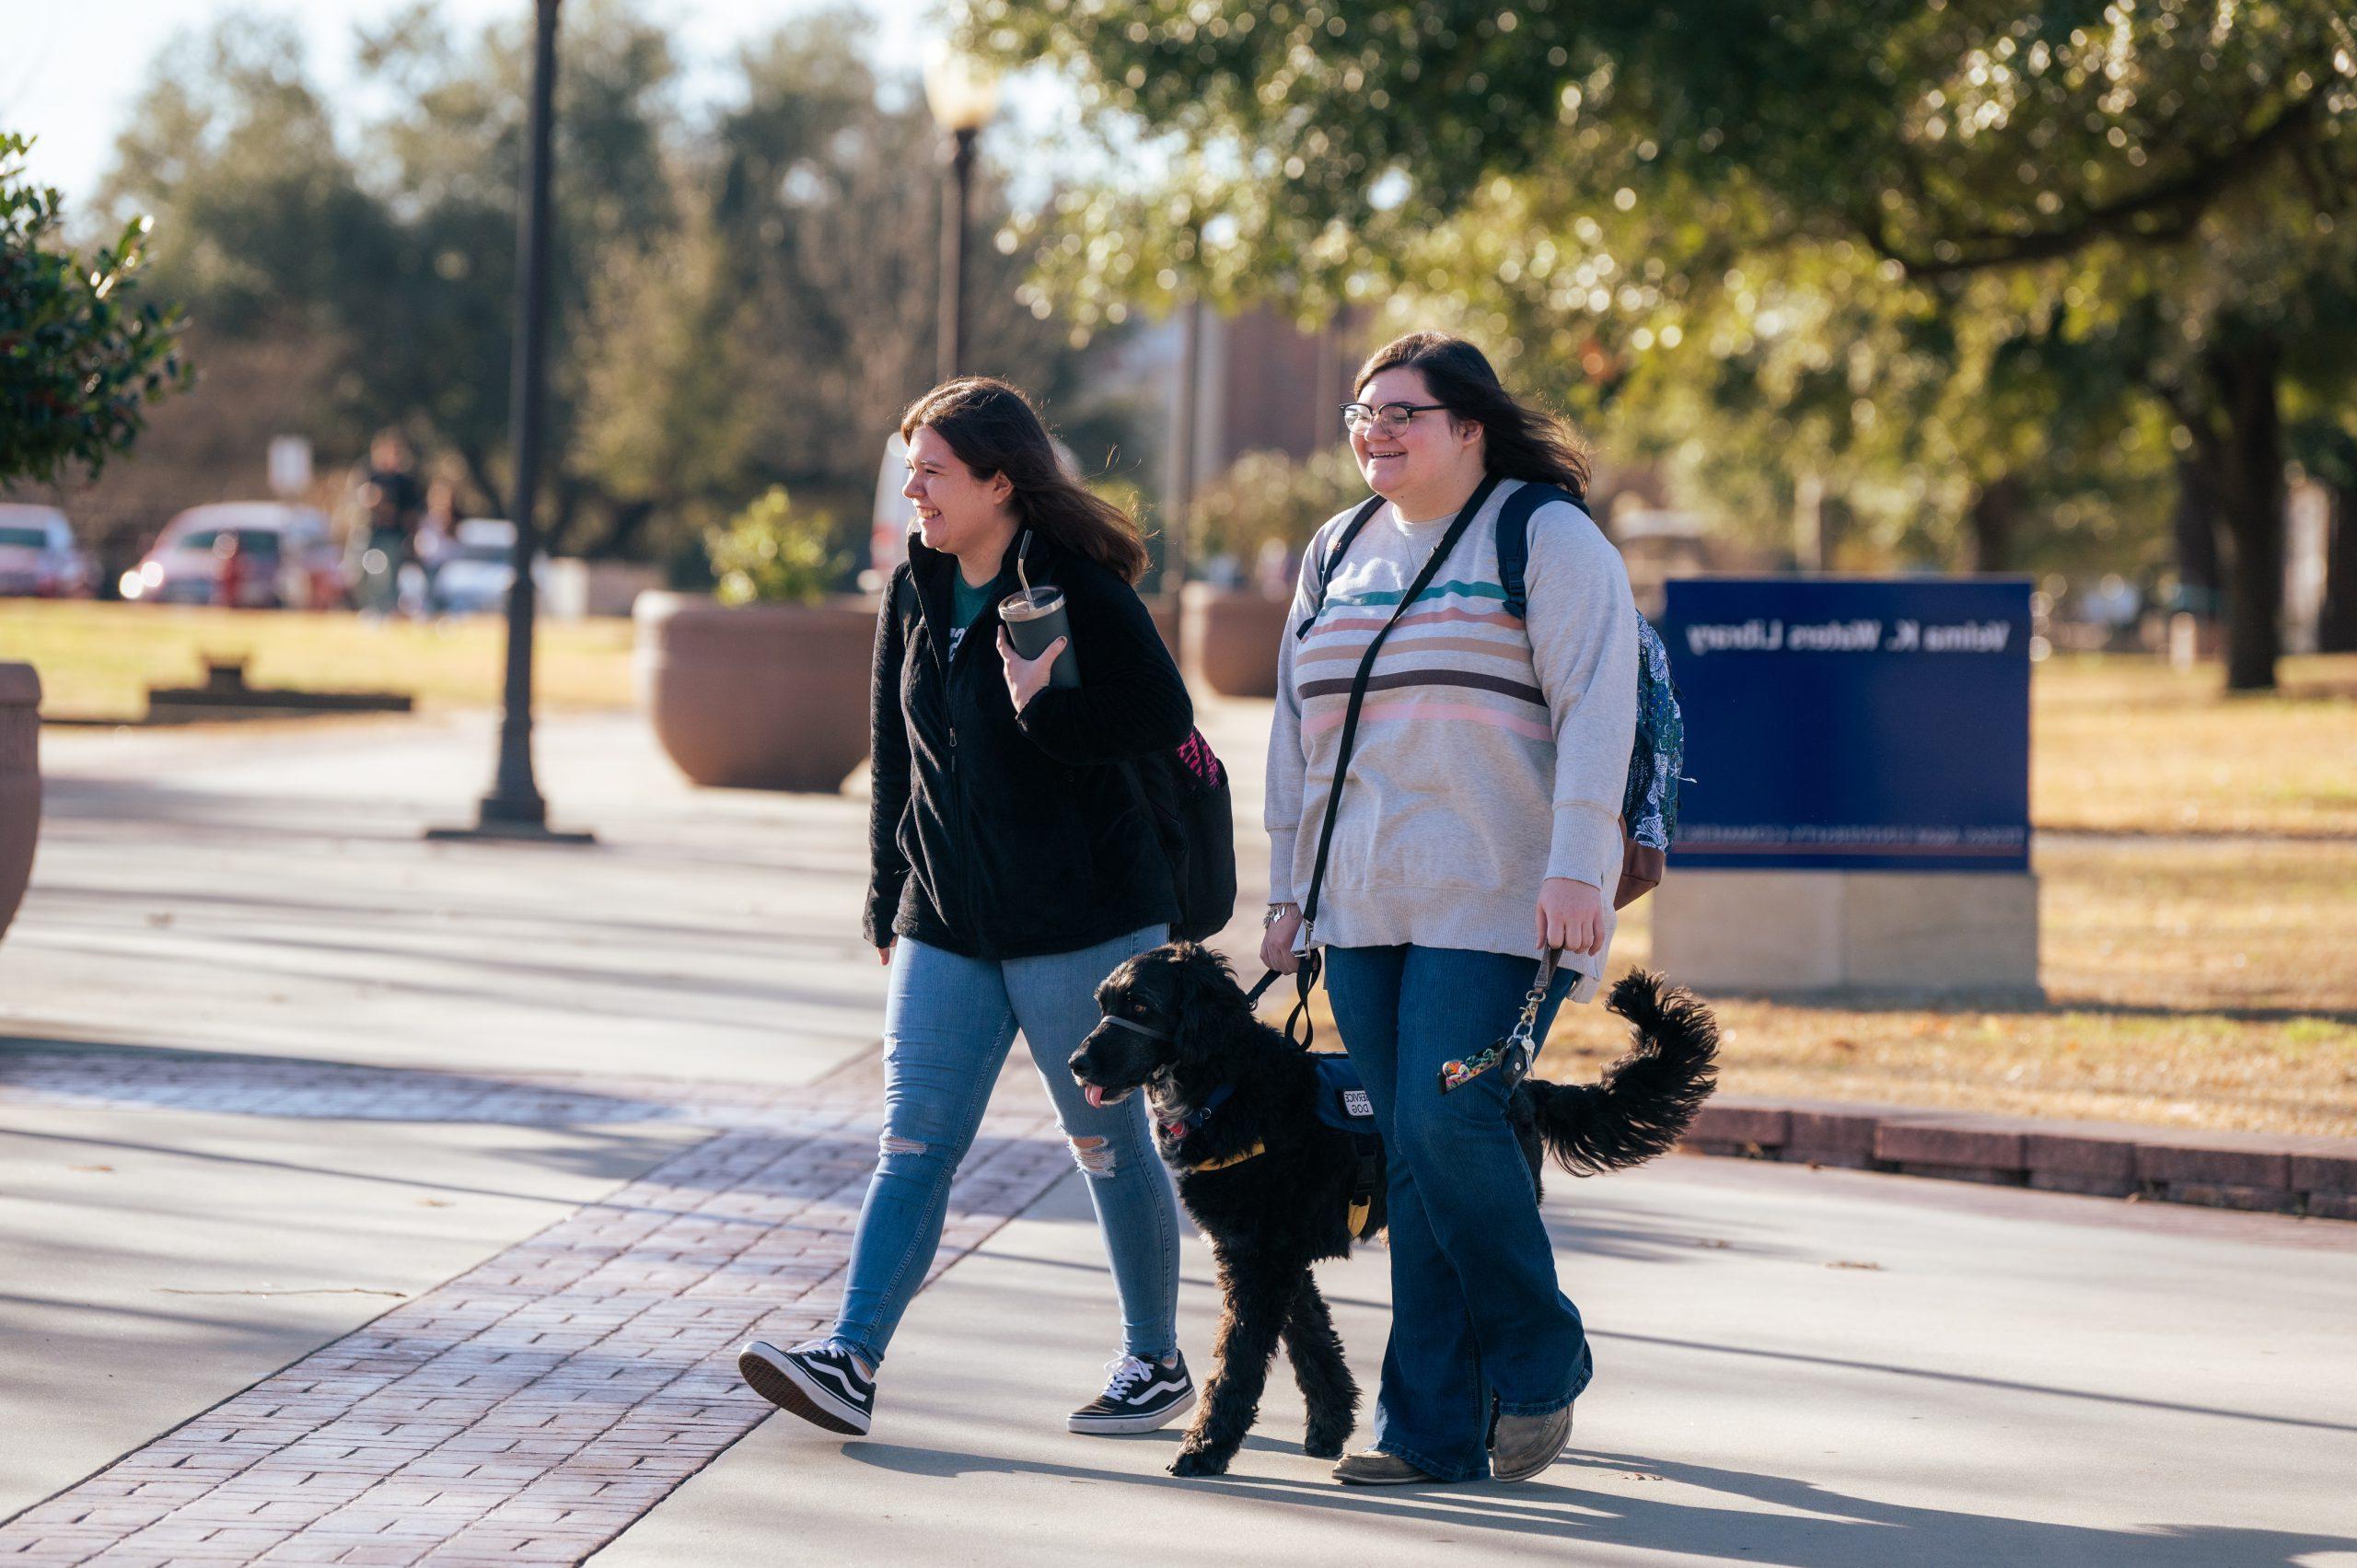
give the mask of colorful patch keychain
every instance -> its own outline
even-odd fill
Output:
[[[1438,1070],[1439,1091],[1445,1095],[1495,1067],[1505,1066],[1505,1086],[1510,1093],[1530,1067],[1535,1051],[1533,1039],[1537,1019],[1551,985],[1557,966],[1557,950],[1550,948],[1541,960],[1536,982],[1526,998],[1520,1016],[1506,1037],[1470,1057],[1445,1062]]]

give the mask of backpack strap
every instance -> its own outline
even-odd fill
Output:
[[[1306,638],[1322,609],[1328,584],[1355,537],[1385,502],[1383,496],[1372,496],[1360,506],[1331,544],[1320,562],[1311,581],[1309,612],[1295,630],[1296,639]]]
[[[1528,522],[1538,507],[1551,501],[1565,501],[1585,511],[1580,497],[1558,486],[1525,482],[1503,503],[1496,524],[1495,547],[1505,612],[1519,621],[1527,616],[1526,574],[1528,552]]]

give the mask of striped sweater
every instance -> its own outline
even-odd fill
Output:
[[[1385,644],[1371,673],[1317,917],[1315,940],[1329,947],[1413,945],[1532,955],[1541,880],[1564,876],[1605,893],[1608,949],[1622,847],[1619,821],[1636,714],[1638,618],[1620,554],[1584,512],[1562,502],[1539,506],[1528,522],[1527,622],[1506,614],[1496,554],[1495,513],[1519,482],[1502,483]],[[1294,634],[1309,611],[1313,575],[1352,511],[1329,518],[1309,545],[1282,647],[1263,819],[1271,841],[1271,901],[1300,901],[1308,888],[1353,677],[1366,648],[1445,532],[1449,519],[1406,523],[1387,506],[1371,518],[1334,572],[1307,637]],[[1579,972],[1573,997],[1591,997],[1607,954],[1564,957]]]

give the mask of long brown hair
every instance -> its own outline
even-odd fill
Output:
[[[906,441],[922,426],[930,426],[945,439],[960,460],[982,481],[1004,473],[1013,486],[1012,503],[1021,523],[1108,568],[1133,586],[1144,576],[1150,559],[1134,520],[1117,506],[1087,491],[1061,463],[1046,426],[1026,397],[1009,383],[991,377],[961,377],[938,385],[909,406],[899,429]]]
[[[1588,453],[1567,424],[1559,417],[1516,401],[1504,388],[1486,357],[1470,342],[1447,334],[1424,331],[1400,336],[1376,352],[1361,367],[1353,386],[1357,394],[1379,373],[1393,368],[1411,368],[1422,374],[1435,400],[1457,419],[1479,423],[1483,430],[1485,468],[1490,474],[1558,486],[1584,501],[1591,472]]]

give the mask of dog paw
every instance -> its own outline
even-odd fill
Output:
[[[1342,1456],[1345,1446],[1345,1438],[1326,1438],[1312,1436],[1305,1439],[1304,1451],[1307,1457],[1322,1459],[1338,1459]]]
[[[1182,1449],[1168,1468],[1170,1472],[1179,1477],[1202,1477],[1224,1474],[1227,1467],[1226,1461],[1202,1451]]]

